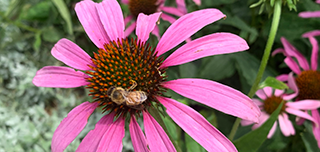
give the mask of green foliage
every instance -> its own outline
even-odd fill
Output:
[[[283,102],[278,106],[278,107],[270,116],[268,120],[258,128],[243,136],[235,141],[234,142],[234,143],[237,148],[239,152],[254,152],[258,150],[258,149],[267,138],[267,136],[270,130],[277,119],[281,109]]]
[[[281,90],[288,89],[288,87],[284,82],[280,81],[273,77],[268,77],[260,84],[259,88],[261,89],[268,86],[268,87],[272,87],[272,88]]]

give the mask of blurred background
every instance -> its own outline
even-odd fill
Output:
[[[97,49],[87,36],[77,18],[74,7],[78,0],[0,0],[0,152],[11,152],[28,151],[43,152],[50,151],[51,138],[55,129],[72,108],[85,101],[92,101],[91,97],[87,96],[88,92],[83,87],[70,89],[50,88],[37,87],[32,84],[32,80],[37,70],[47,65],[64,66],[64,64],[53,57],[50,52],[55,43],[62,38],[67,38],[77,44],[91,56]],[[179,78],[201,78],[214,80],[239,90],[247,94],[253,82],[258,69],[269,32],[272,15],[267,5],[260,15],[260,6],[252,9],[248,6],[258,1],[252,0],[202,0],[202,5],[198,6],[191,0],[186,0],[188,12],[206,8],[217,8],[227,15],[226,19],[221,20],[207,26],[191,37],[193,39],[216,32],[229,32],[239,35],[247,41],[250,46],[248,51],[238,53],[208,57],[185,64],[169,68],[167,72],[169,80]],[[301,52],[309,59],[311,52],[311,45],[307,39],[301,37],[302,33],[320,28],[320,19],[305,19],[297,17],[300,11],[313,11],[320,10],[320,6],[311,0],[301,0],[297,3],[296,10],[283,6],[279,29],[275,40],[274,49],[281,47],[280,37],[285,37]],[[272,139],[268,139],[258,151],[265,152],[283,152],[319,150],[311,131],[311,124],[306,122],[301,126],[295,125],[296,136],[284,137],[278,129]],[[235,117],[227,115],[169,91],[167,95],[196,109],[224,134],[228,136],[234,121]],[[181,130],[169,117],[164,117],[165,122],[171,136],[178,144],[182,151],[195,152],[206,151],[190,137]],[[283,63],[284,56],[280,54],[270,58],[264,78],[290,72],[289,68]],[[75,150],[86,133],[94,128],[95,123],[104,115],[99,111],[92,114],[86,127],[66,150],[71,152]],[[130,136],[127,130],[123,143],[124,147],[123,151],[133,151]],[[240,137],[252,129],[248,127],[240,127],[235,138]],[[161,35],[170,24],[162,19],[159,25]],[[128,6],[122,5],[124,16],[129,14]],[[175,6],[175,2],[171,0],[166,0],[166,6]],[[156,44],[158,39],[152,35],[149,43]]]

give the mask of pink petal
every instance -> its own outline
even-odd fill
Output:
[[[309,37],[310,43],[312,44],[312,48],[311,63],[311,69],[315,71],[317,70],[318,64],[318,52],[319,48],[317,40],[313,37]]]
[[[314,134],[316,141],[317,139],[318,146],[320,149],[320,126],[318,125],[313,124],[313,134]],[[320,117],[319,113],[317,109],[311,111],[312,115],[312,116],[315,120],[317,123],[318,124],[320,124]]]
[[[272,52],[272,56],[274,56],[279,53],[281,53],[285,54],[285,50],[281,48],[279,48],[277,49]]]
[[[176,151],[175,148],[167,135],[160,125],[157,122],[150,114],[144,111],[143,113],[143,117],[144,121],[145,132],[149,145],[150,150],[153,152],[163,152],[165,151],[174,152]]]
[[[85,80],[89,77],[89,76],[80,71],[75,71],[74,69],[66,67],[51,66],[47,66],[37,71],[37,72],[34,78],[33,79],[33,84],[39,87],[49,87],[66,88],[70,88],[88,85],[90,83]]]
[[[133,22],[129,25],[129,28],[128,26],[124,32],[124,37],[128,37],[134,30],[136,27],[136,22],[135,21]]]
[[[300,68],[294,60],[289,56],[287,57],[286,57],[284,61],[288,66],[291,70],[297,74],[300,74],[301,72]]]
[[[217,9],[204,9],[202,10],[197,11],[190,13],[189,13],[181,17],[170,26],[163,35],[158,44],[156,50],[158,56],[168,51],[176,46],[188,38],[196,32],[205,26],[222,18],[226,16],[225,15]]]
[[[194,2],[195,3],[200,6],[201,4],[201,0],[193,0]]]
[[[278,117],[280,128],[280,129],[285,136],[294,135],[295,133],[295,131],[291,122],[288,118],[287,114],[283,113],[284,114],[280,114]]]
[[[259,101],[261,100],[256,99],[252,99],[252,100],[256,105],[260,107],[261,106],[263,106],[263,102]]]
[[[288,74],[282,74],[278,76],[275,78],[281,81],[287,81],[288,79]]]
[[[252,128],[253,130],[259,128],[263,123],[264,125],[264,123],[268,118],[269,120],[270,115],[264,112],[261,112],[261,114],[259,118],[259,122],[253,125]]]
[[[126,17],[125,16],[124,21],[125,25],[126,25],[131,21],[133,20],[133,15],[130,15]]]
[[[175,51],[163,62],[162,67],[166,67],[183,64],[194,60],[208,56],[215,55],[232,53],[247,50],[249,47],[245,40],[238,36],[230,33],[217,33],[205,36],[204,36],[193,41],[187,43]]]
[[[133,147],[136,152],[148,152],[150,151],[147,146],[148,146],[147,141],[144,134],[141,129],[134,116],[131,116],[131,121],[129,125],[129,129],[132,142]]]
[[[141,42],[146,42],[148,40],[150,32],[153,30],[156,25],[156,22],[160,20],[159,19],[161,14],[161,12],[157,13],[156,13],[149,15],[145,15],[142,13],[140,13],[137,19],[137,23],[136,34],[139,40],[141,40]]]
[[[182,15],[187,14],[183,12],[179,9],[172,7],[162,6],[164,7],[160,7],[160,10],[170,14],[172,14],[176,16],[184,16]]]
[[[188,13],[187,12],[186,3],[185,5],[185,0],[176,0],[177,8],[184,14]]]
[[[237,151],[234,145],[221,133],[214,127],[201,115],[197,112],[191,108],[187,106],[172,99],[163,97],[157,97],[158,100],[166,107],[166,111],[171,118],[187,133],[196,141],[208,151],[230,152],[234,151],[235,152]]]
[[[104,44],[108,43],[110,40],[110,39],[105,31],[101,22],[97,11],[95,5],[97,4],[90,0],[85,0],[76,4],[75,9],[77,15],[79,20],[82,25],[88,36],[95,45],[99,48],[104,48]]]
[[[307,12],[301,12],[299,13],[299,17],[306,18],[315,18],[320,17],[320,11],[312,11],[314,12],[310,11],[305,11]]]
[[[291,94],[285,94],[281,97],[285,100],[290,100],[296,97],[298,94],[299,93],[298,88],[295,82],[295,78],[293,77],[293,73],[291,72],[288,76],[288,84],[287,84],[289,88],[293,90],[295,92]]]
[[[166,21],[167,21],[172,24],[173,23],[177,20],[173,17],[164,13],[161,15],[161,17],[162,19]]]
[[[287,102],[286,105],[288,107],[301,110],[311,110],[316,109],[320,107],[320,100],[302,100],[298,101],[292,102]]]
[[[273,89],[270,87],[264,87],[263,90],[265,93],[267,97],[271,97],[273,94]]]
[[[108,35],[111,41],[117,41],[117,39],[121,39],[124,38],[124,30],[125,28],[124,19],[121,8],[117,1],[115,0],[104,0],[96,6],[99,15],[104,28]]]
[[[241,120],[241,125],[243,126],[247,126],[253,124],[254,124],[254,122],[246,120]]]
[[[294,108],[287,107],[285,110],[286,112],[297,116],[300,117],[307,119],[314,122],[314,123],[318,123],[316,122],[315,121],[309,114],[304,112],[297,109],[292,109]]]
[[[304,56],[293,46],[283,37],[282,36],[281,41],[282,43],[286,52],[289,55],[287,56],[295,57],[298,61],[299,65],[305,70],[309,70],[310,68],[308,62]]]
[[[125,119],[124,119],[120,117],[117,121],[113,122],[109,127],[107,131],[106,131],[101,139],[97,149],[97,152],[121,152],[122,150],[123,145],[122,144],[122,140],[125,134],[125,128],[124,130],[125,124]]]
[[[154,31],[153,29],[152,34],[156,36],[158,39],[159,41],[160,37],[160,34],[158,26],[155,26]]]
[[[302,35],[302,37],[308,38],[307,37],[319,36],[320,34],[320,30],[315,30],[313,31],[307,32]]]
[[[316,0],[316,3],[320,4],[320,0]]]
[[[258,118],[260,114],[260,111],[257,105],[254,104],[250,98],[238,91],[232,88],[213,81],[201,79],[178,79],[176,80],[168,81],[163,83],[163,86],[172,90],[186,97],[194,100],[225,113],[239,117],[243,119],[250,120],[258,123]]]
[[[267,97],[263,89],[258,89],[260,90],[257,90],[255,94],[261,99],[265,100]]]
[[[276,130],[277,126],[277,122],[276,120],[272,127],[267,136],[267,138],[271,138],[274,134]]]
[[[95,126],[94,130],[91,130],[85,137],[81,142],[76,151],[77,152],[94,152],[97,150],[98,146],[99,143],[102,137],[106,132],[113,121],[115,114],[113,113],[106,115],[99,120]]]
[[[84,102],[70,111],[67,117],[63,119],[55,131],[52,138],[51,149],[54,152],[63,152],[66,147],[71,143],[82,130],[85,126],[89,117],[99,104],[96,102],[92,103],[88,102]]]
[[[52,49],[51,52],[52,55],[57,59],[63,62],[67,65],[72,67],[76,69],[83,70],[91,70],[91,68],[87,65],[95,66],[91,60],[91,57],[77,45],[71,41],[67,39],[63,38],[64,39],[59,40]]]
[[[129,0],[121,0],[121,3],[128,4],[129,4]]]
[[[276,96],[280,96],[286,91],[282,90],[275,89],[274,95]]]

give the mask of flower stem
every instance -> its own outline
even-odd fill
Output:
[[[264,52],[262,60],[259,68],[258,73],[254,82],[248,94],[248,97],[252,98],[256,91],[258,90],[259,84],[261,80],[267,64],[268,62],[271,51],[274,41],[278,29],[281,13],[281,7],[282,1],[280,0],[276,0],[275,2],[274,9],[274,13],[272,21],[272,23],[269,35],[266,46]],[[239,125],[241,121],[241,118],[237,118],[233,126],[229,136],[229,139],[232,141],[235,135]]]

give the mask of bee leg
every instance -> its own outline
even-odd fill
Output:
[[[137,85],[137,82],[133,80],[129,80],[133,83],[132,85],[128,90],[130,91],[134,89]]]

